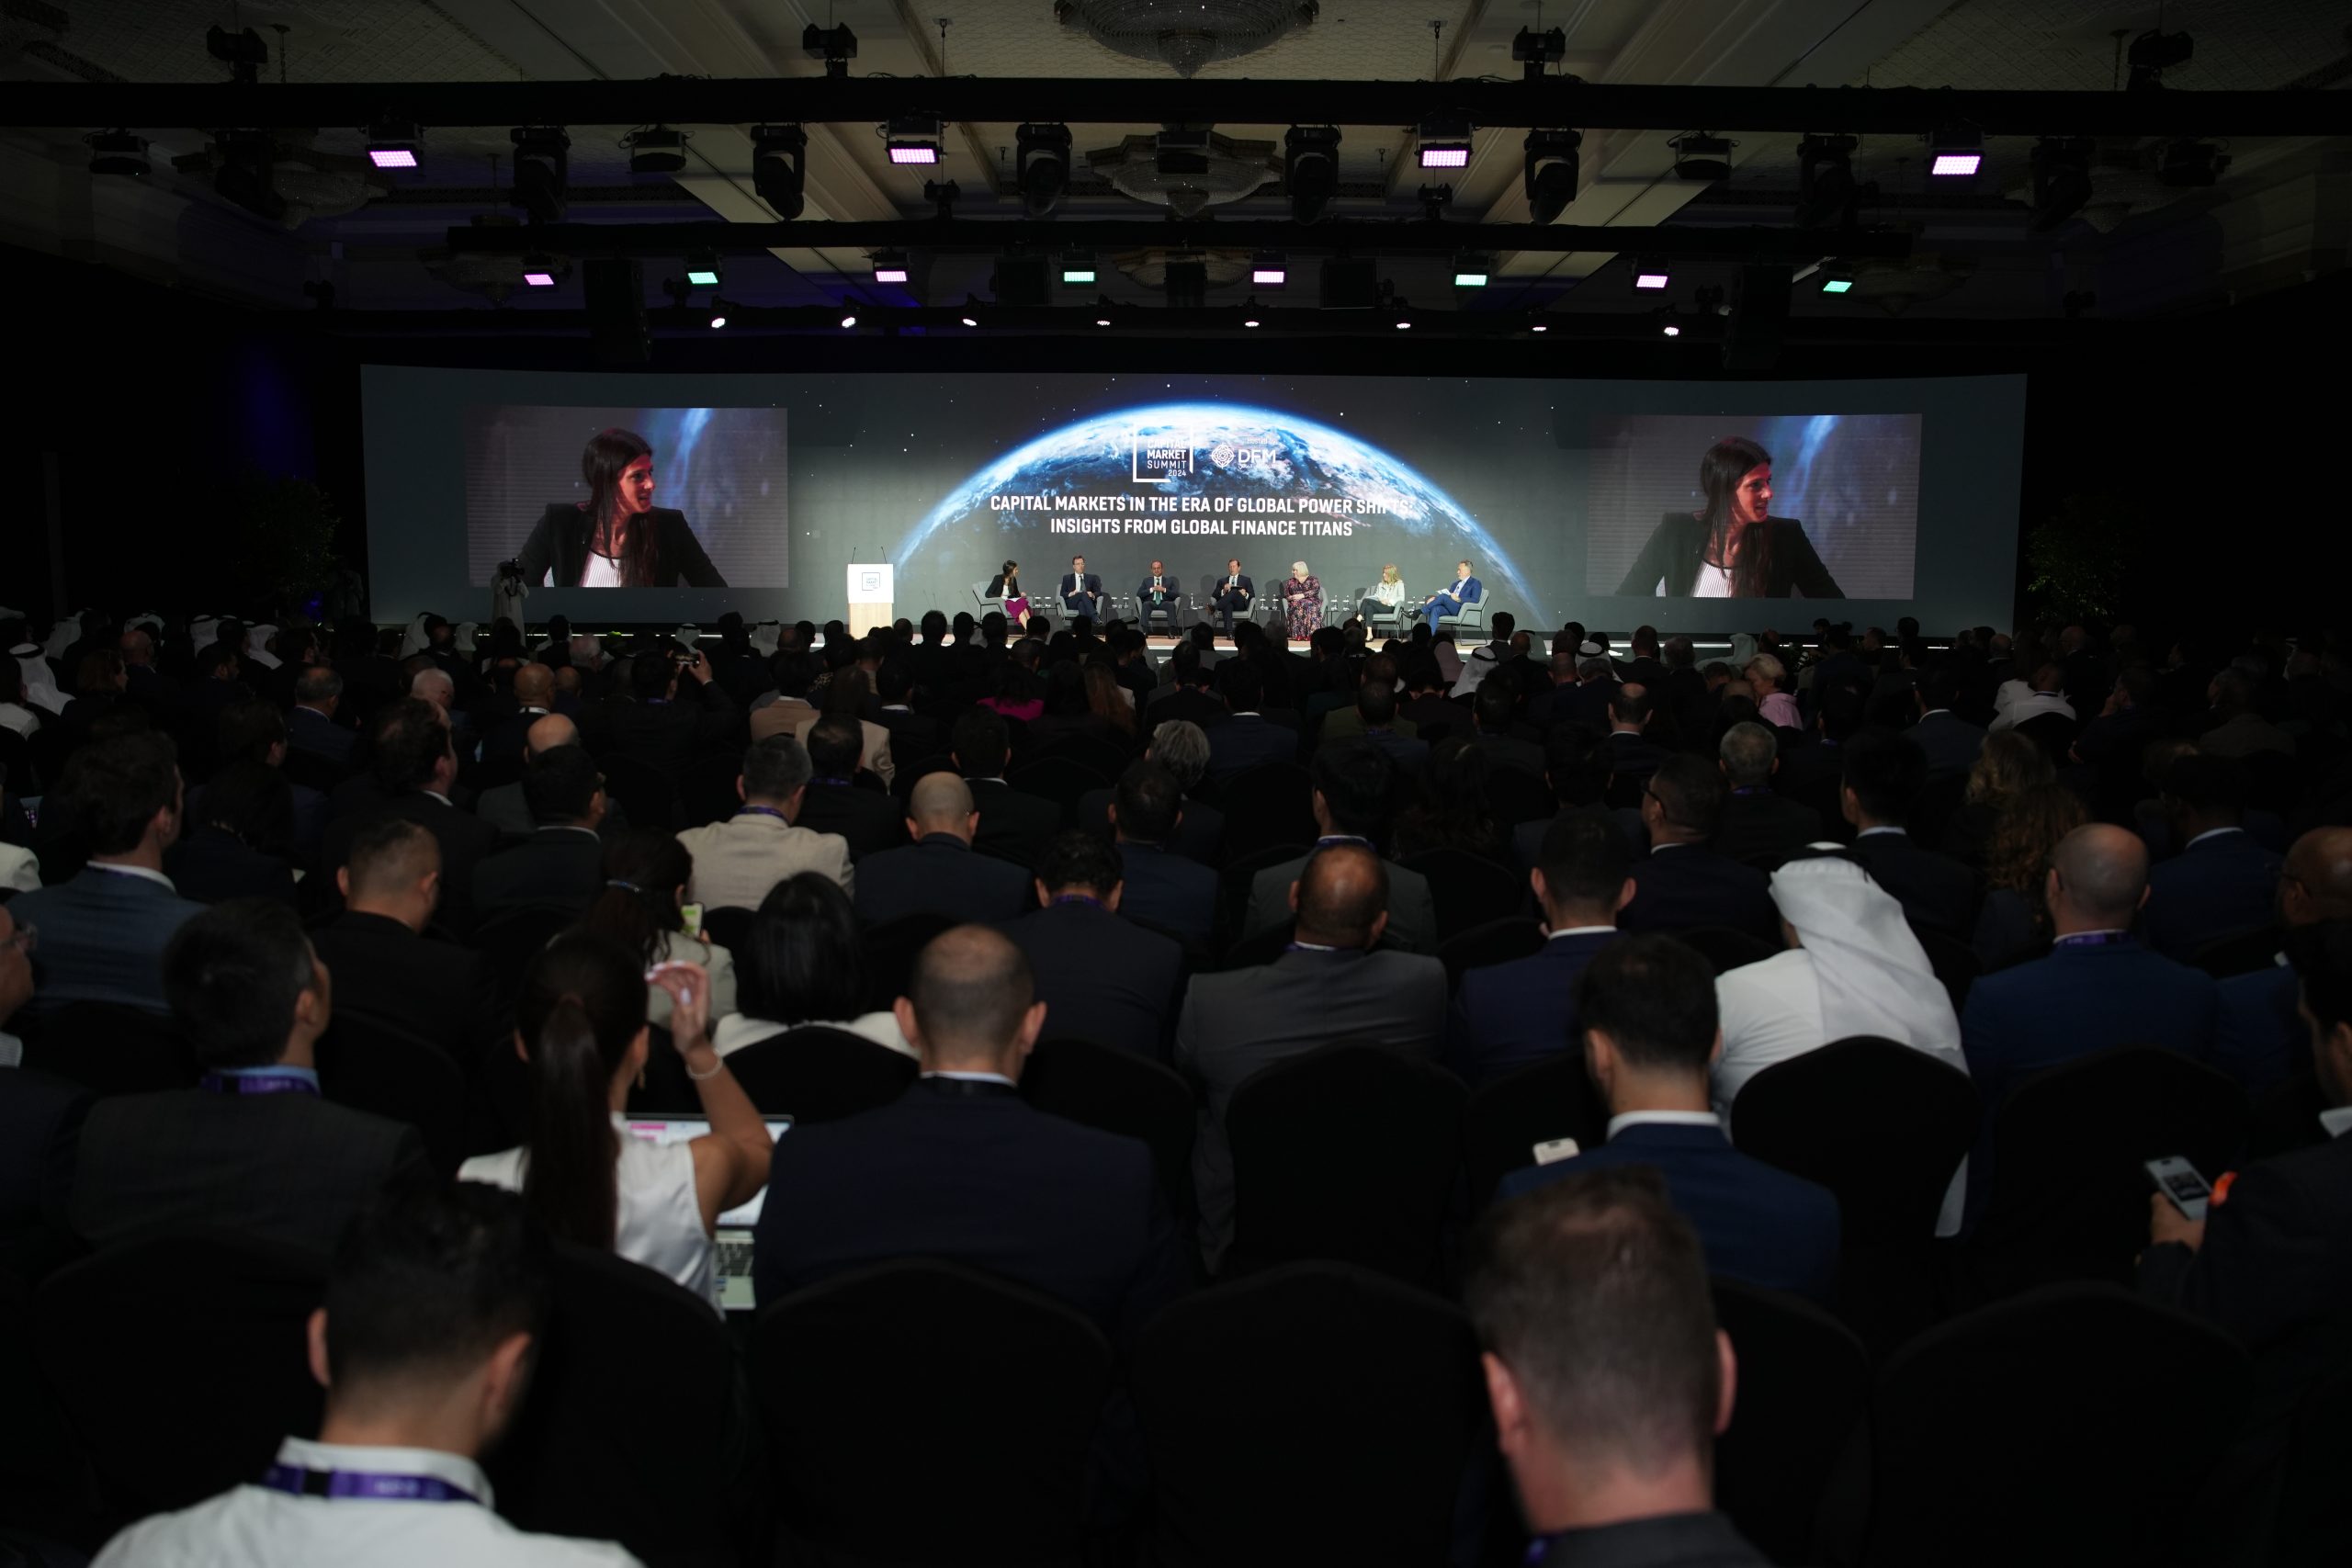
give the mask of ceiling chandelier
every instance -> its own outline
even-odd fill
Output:
[[[1170,65],[1187,79],[1211,62],[1235,58],[1261,49],[1317,18],[1317,0],[1057,0],[1056,16],[1066,26],[1081,27],[1104,47],[1133,58]]]
[[[1283,163],[1273,141],[1233,139],[1203,128],[1165,130],[1157,135],[1131,134],[1115,146],[1090,151],[1085,156],[1091,170],[1129,198],[1168,208],[1179,217],[1192,218],[1208,207],[1238,200],[1281,178]]]

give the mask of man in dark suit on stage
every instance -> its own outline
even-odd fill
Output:
[[[1083,556],[1073,556],[1069,571],[1062,576],[1057,593],[1058,602],[1065,613],[1074,616],[1082,615],[1098,620],[1101,616],[1102,592],[1100,576],[1086,571]]]
[[[387,1022],[472,1064],[496,1030],[493,976],[472,950],[424,935],[441,895],[438,843],[423,827],[401,818],[386,817],[368,823],[355,836],[348,861],[336,874],[345,902],[344,912],[312,933],[314,950],[333,978],[334,1004],[339,1011]],[[495,1046],[511,1050],[511,1041],[500,1036]]]
[[[1701,758],[1679,752],[1668,757],[1645,784],[1641,813],[1652,847],[1634,869],[1634,894],[1620,913],[1618,923],[1625,931],[1667,932],[1726,926],[1777,943],[1780,919],[1764,873],[1708,849],[1727,793],[1720,769]]]
[[[473,906],[479,919],[487,921],[502,914],[526,908],[582,912],[605,890],[604,845],[597,832],[606,805],[602,775],[583,748],[558,747],[535,758],[524,781],[526,801],[538,826],[529,838],[481,862],[473,874]]]
[[[1119,781],[1109,813],[1123,861],[1123,908],[1129,917],[1172,933],[1181,941],[1208,943],[1212,935],[1218,880],[1216,871],[1172,850],[1182,807],[1182,793],[1172,773],[1153,761],[1132,763]]]
[[[1228,560],[1227,574],[1213,584],[1209,608],[1222,616],[1222,626],[1228,638],[1232,636],[1234,615],[1238,614],[1248,615],[1254,597],[1254,581],[1240,571],[1240,564],[1237,558]]]
[[[1204,1253],[1214,1262],[1231,1242],[1234,1213],[1233,1163],[1223,1122],[1235,1090],[1260,1069],[1338,1041],[1378,1043],[1433,1060],[1441,1050],[1445,1027],[1446,985],[1443,966],[1430,956],[1373,950],[1385,926],[1387,880],[1382,862],[1366,845],[1339,842],[1311,854],[1291,891],[1297,926],[1291,948],[1272,964],[1194,976],[1187,991],[1175,1040],[1175,1065],[1199,1088],[1204,1110],[1193,1163]]]
[[[1164,616],[1168,630],[1174,632],[1182,630],[1184,607],[1180,580],[1164,571],[1161,561],[1154,560],[1136,589],[1140,627],[1147,632],[1151,631],[1156,616]]]
[[[1047,1005],[1051,1037],[1087,1039],[1164,1062],[1183,981],[1183,951],[1177,942],[1121,916],[1125,861],[1119,850],[1094,833],[1069,829],[1052,840],[1035,883],[1040,908],[1002,928],[1028,957],[1039,998]]]
[[[473,870],[498,845],[497,829],[450,803],[458,765],[443,714],[432,702],[406,697],[379,709],[374,730],[373,773],[388,801],[379,808],[336,819],[325,829],[321,849],[321,870],[330,873],[345,863],[352,838],[366,821],[389,815],[417,822],[434,834],[442,851],[443,892],[440,919],[460,937],[471,933],[475,921],[471,900]]]
[[[980,818],[974,848],[1013,863],[1025,869],[1034,868],[1046,840],[1060,824],[1061,811],[1055,802],[1014,789],[1002,778],[1010,754],[1010,737],[1003,718],[990,709],[977,707],[966,711],[955,725],[951,756],[967,782]]]
[[[2245,766],[2235,759],[2190,753],[2176,758],[2161,775],[2158,804],[2182,849],[2178,854],[2157,864],[2150,874],[2148,900],[2142,925],[2143,937],[2154,950],[2187,963],[2209,942],[2271,925],[2282,860],[2253,839],[2243,826],[2248,786]]]
[[[870,856],[857,866],[854,897],[862,922],[872,927],[913,912],[934,912],[960,919],[1000,920],[1014,918],[1028,905],[1030,877],[1023,868],[1009,861],[976,852],[972,846],[980,821],[967,784],[952,773],[936,773],[917,781],[908,803],[907,830],[913,842]]]
[[[1927,849],[1909,837],[1905,825],[1926,783],[1927,762],[1918,746],[1905,734],[1872,728],[1859,732],[1842,747],[1841,813],[1856,835],[1845,852],[1901,903],[1908,919],[1964,941],[1974,931],[1980,892],[1975,874],[1959,861]]]
[[[1751,720],[1732,726],[1718,745],[1718,765],[1730,790],[1710,846],[1718,853],[1741,862],[1762,856],[1786,856],[1821,837],[1821,824],[1815,810],[1774,793],[1770,784],[1778,764],[1775,730]]]
[[[1710,1104],[1710,1070],[1722,1044],[1713,971],[1695,951],[1667,937],[1623,937],[1593,958],[1577,983],[1577,1001],[1589,1067],[1611,1112],[1608,1142],[1565,1160],[1522,1169],[1505,1179],[1499,1196],[1510,1200],[1583,1172],[1634,1165],[1654,1165],[1663,1173],[1674,1207],[1692,1224],[1705,1247],[1707,1272],[1826,1302],[1836,1283],[1841,1223],[1837,1201],[1830,1191],[1734,1150]]]
[[[899,1028],[921,1054],[924,1077],[891,1105],[842,1121],[797,1125],[776,1144],[767,1197],[755,1234],[753,1280],[763,1304],[810,1283],[872,1264],[919,1254],[967,1264],[1060,1298],[1123,1343],[1190,1284],[1191,1267],[1145,1144],[1030,1109],[1017,1091],[1023,1064],[1048,1018],[1020,950],[1001,932],[963,925],[937,937],[921,953],[907,994],[895,1004]]]
[[[1567,816],[1555,818],[1546,830],[1538,865],[1530,873],[1530,883],[1545,913],[1547,934],[1543,952],[1516,961],[1464,971],[1450,1016],[1446,1065],[1474,1087],[1579,1045],[1579,1027],[1574,1003],[1575,984],[1593,957],[1617,939],[1616,914],[1633,894],[1630,849],[1616,826],[1600,818]]]
[[[100,1247],[193,1229],[220,1230],[328,1255],[346,1221],[388,1183],[431,1179],[416,1129],[319,1099],[313,1046],[331,1021],[331,982],[291,909],[276,900],[250,899],[216,906],[183,925],[164,957],[164,978],[174,1018],[206,1074],[200,1089],[110,1098],[93,1109],[83,1134],[69,1215],[75,1233]]]
[[[888,792],[854,783],[864,739],[860,724],[844,715],[827,715],[809,729],[806,743],[813,770],[795,824],[814,831],[840,836],[847,842],[853,862],[907,843],[902,815],[897,802]]]

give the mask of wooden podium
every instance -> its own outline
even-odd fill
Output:
[[[890,564],[853,564],[846,569],[847,625],[853,637],[863,637],[877,627],[888,628],[893,621],[894,570]]]

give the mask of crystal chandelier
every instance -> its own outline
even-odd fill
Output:
[[[1211,62],[1238,57],[1261,49],[1316,18],[1319,9],[1317,0],[1057,0],[1056,16],[1064,25],[1082,27],[1102,45],[1133,58],[1169,64],[1187,79]]]

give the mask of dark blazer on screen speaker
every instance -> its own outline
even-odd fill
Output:
[[[526,584],[539,585],[552,570],[552,584],[559,587],[579,587],[585,570],[593,525],[585,511],[574,502],[550,502],[517,558]],[[652,507],[635,520],[631,526],[653,526],[658,536],[652,581],[644,587],[727,587],[725,580],[713,565],[681,511]]]
[[[1623,596],[1690,597],[1695,588],[1710,526],[1704,520],[1686,513],[1668,512],[1664,516],[1616,591]],[[1763,596],[1779,598],[1800,594],[1810,599],[1837,599],[1845,597],[1796,519],[1768,517],[1764,525],[1770,529],[1771,571]]]

